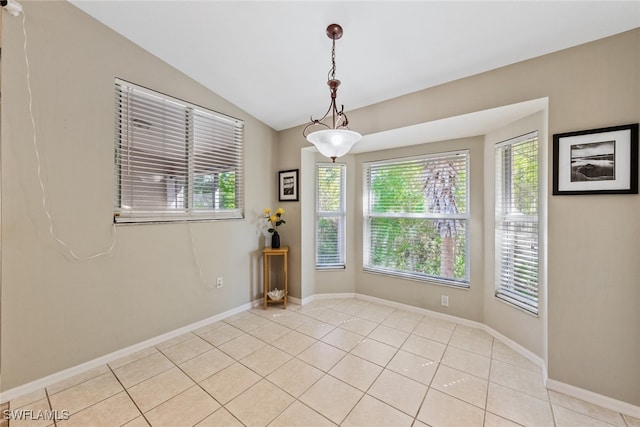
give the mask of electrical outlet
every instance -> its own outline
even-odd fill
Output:
[[[449,306],[449,299],[447,295],[441,295],[441,305],[447,307]]]
[[[224,286],[223,279],[222,277],[218,277],[216,280],[216,288],[222,288]]]

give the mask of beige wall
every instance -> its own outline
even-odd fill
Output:
[[[276,132],[100,24],[66,2],[23,2],[27,18],[28,49],[38,150],[42,161],[42,174],[49,209],[57,235],[82,257],[108,250],[111,243],[113,206],[114,82],[115,76],[245,120],[246,195],[244,220],[193,223],[116,226],[117,240],[112,255],[89,261],[72,261],[52,238],[42,202],[29,115],[21,17],[4,19],[4,37],[2,69],[2,283],[1,390],[7,390],[245,304],[261,295],[261,218],[264,207],[275,205]],[[192,252],[191,237],[205,282],[201,283]],[[224,277],[224,288],[209,288],[218,275]]]
[[[484,233],[484,241],[472,242],[473,248],[480,248],[480,256],[472,249],[472,289],[468,291],[452,289],[449,297],[461,304],[461,308],[450,307],[448,313],[487,323],[541,358],[547,358],[549,378],[636,405],[640,405],[640,266],[640,196],[619,195],[595,196],[548,196],[545,201],[548,221],[547,250],[548,269],[546,301],[540,321],[504,304],[497,305],[493,299],[490,266],[476,264],[475,257],[483,257],[482,249],[493,240],[492,230]],[[353,128],[364,135],[535,99],[548,98],[548,116],[541,119],[549,154],[554,133],[632,123],[640,121],[640,29],[400,97],[351,112],[349,118]],[[355,266],[356,291],[362,293],[441,311],[436,299],[444,288],[440,286],[394,280],[361,273],[361,264]],[[301,172],[304,177],[311,161],[301,163],[300,149],[309,146],[301,135],[301,127],[280,132],[279,169],[305,167]],[[306,295],[305,286],[312,286],[315,293],[325,292],[320,285],[324,273],[315,274],[315,280],[301,282],[301,273],[292,272],[298,295]],[[483,175],[476,186],[472,175],[472,198],[483,198]],[[289,236],[293,252],[300,250],[301,234],[297,230]],[[547,174],[546,189],[550,195],[552,158],[540,169]],[[378,154],[355,155],[357,176],[362,160]],[[454,147],[467,142],[439,142],[437,147]],[[475,228],[472,238],[483,238],[482,224],[479,231]],[[362,253],[358,234],[354,242],[356,253]],[[414,147],[403,152],[413,153],[432,148]],[[545,335],[544,314],[548,320],[548,341]],[[478,221],[484,224],[482,201]],[[356,216],[354,223],[357,230],[361,230],[361,222]],[[525,330],[530,323],[534,325],[532,334]],[[296,205],[308,215],[313,211]],[[350,285],[343,291],[354,292]]]

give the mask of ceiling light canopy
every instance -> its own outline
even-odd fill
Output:
[[[330,89],[331,101],[329,108],[322,118],[318,119],[311,118],[311,122],[303,129],[303,134],[308,141],[316,146],[319,152],[325,156],[331,158],[334,163],[335,159],[344,155],[361,139],[361,135],[355,131],[349,130],[348,126],[349,122],[344,110],[344,105],[341,105],[340,111],[338,111],[336,101],[338,85],[342,82],[335,78],[336,69],[335,54],[335,41],[343,36],[343,30],[341,26],[337,24],[332,24],[327,27],[326,34],[332,41],[332,67],[329,73],[327,83]],[[323,128],[312,132],[310,131],[315,126],[319,126]],[[331,124],[326,122],[331,114]]]

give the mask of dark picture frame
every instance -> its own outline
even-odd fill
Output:
[[[639,125],[637,123],[625,125],[563,133],[553,135],[553,195],[615,194],[638,194],[638,135]]]
[[[299,201],[299,185],[298,181],[299,169],[295,169],[293,170],[279,171],[279,201]]]

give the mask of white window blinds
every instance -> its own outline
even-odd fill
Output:
[[[243,133],[244,125],[242,121],[154,92],[120,80],[116,80],[115,89],[116,102],[115,123],[115,190],[114,213],[117,222],[135,222],[237,218],[243,218]]]
[[[332,163],[330,164],[318,164],[316,168],[316,268],[345,268],[345,222],[346,218],[345,197],[345,181],[346,165]]]
[[[390,160],[366,164],[364,170],[365,199],[364,204],[364,262],[366,270],[418,279],[442,281],[450,284],[469,287],[468,250],[468,150],[410,158]]]
[[[538,314],[538,197],[539,193],[538,174],[538,144],[537,131],[496,145],[496,221],[495,232],[496,254],[496,293],[497,297],[535,314]]]

